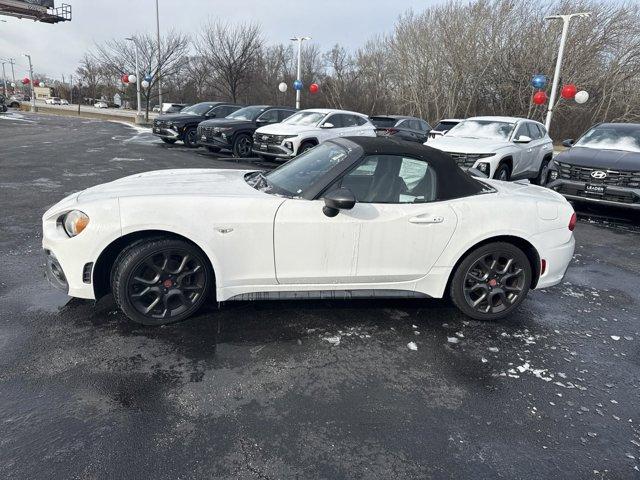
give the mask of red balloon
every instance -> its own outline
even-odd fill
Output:
[[[539,91],[534,94],[533,99],[533,103],[537,105],[541,105],[545,103],[547,100],[547,94],[543,91]]]
[[[22,84],[26,85],[30,83],[30,79],[26,77],[22,80]]]
[[[309,88],[310,93],[314,94],[318,92],[319,90],[319,85],[315,83],[312,83]]]
[[[561,91],[561,96],[565,99],[570,99],[574,98],[577,92],[577,88],[576,85],[572,84],[566,84],[568,85],[564,85]]]
[[[36,79],[33,83],[35,87],[39,86],[40,82],[40,81]]]
[[[127,83],[129,82],[128,75],[129,74],[125,74],[121,76],[121,79],[122,83]]]

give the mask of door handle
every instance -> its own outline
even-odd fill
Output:
[[[435,224],[444,222],[444,216],[437,216],[426,214],[422,215],[411,217],[409,220],[410,223],[419,224]]]

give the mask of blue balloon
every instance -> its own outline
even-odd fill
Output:
[[[144,78],[147,82],[151,82],[152,80],[152,76],[149,74],[147,74]]]
[[[541,74],[537,74],[532,77],[531,84],[534,88],[539,89],[541,89],[545,87],[547,83],[547,77]]]
[[[295,80],[293,84],[294,89],[297,91],[301,90],[303,89],[303,85],[302,81],[298,80]]]

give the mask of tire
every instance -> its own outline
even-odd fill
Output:
[[[232,151],[234,157],[241,158],[248,158],[252,156],[253,139],[250,135],[246,134],[238,134],[233,142],[233,147]]]
[[[532,182],[536,185],[542,186],[546,185],[548,176],[548,166],[550,162],[550,159],[546,158],[542,161],[538,175]]]
[[[217,153],[221,151],[221,148],[213,146],[206,146],[207,150],[212,153]]]
[[[519,306],[526,296],[530,288],[532,276],[532,268],[528,258],[522,250],[512,244],[503,242],[496,242],[479,247],[468,254],[457,267],[450,285],[450,296],[456,307],[466,315],[474,319],[488,321],[501,319],[509,315]]]
[[[494,174],[493,178],[496,179],[506,181],[510,181],[511,171],[508,164],[504,163],[500,163]]]
[[[199,146],[197,139],[197,131],[195,127],[190,127],[184,132],[183,137],[183,141],[184,145],[188,148],[198,148]]]
[[[193,315],[205,302],[213,284],[213,274],[208,259],[198,248],[191,244],[181,240],[157,237],[134,244],[122,251],[115,261],[111,274],[111,287],[116,304],[131,321],[145,325],[162,325],[182,321]]]
[[[304,153],[308,150],[316,146],[316,144],[312,142],[306,141],[308,142],[303,142],[300,146],[298,150],[297,155],[300,155]]]
[[[165,143],[170,144],[174,144],[176,143],[176,139],[166,138],[161,137],[161,140]]]

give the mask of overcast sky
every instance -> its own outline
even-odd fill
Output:
[[[233,22],[254,21],[261,23],[267,41],[271,43],[288,41],[292,34],[304,34],[310,36],[324,48],[337,42],[350,47],[358,47],[373,35],[390,31],[396,18],[410,7],[419,12],[430,4],[441,3],[441,0],[186,0],[160,0],[160,32],[174,28],[186,33],[196,32],[207,19],[226,19]],[[43,73],[57,78],[74,72],[81,55],[95,43],[113,38],[122,38],[136,33],[155,32],[155,0],[64,0],[73,7],[73,21],[52,25],[2,16],[6,23],[0,21],[0,58],[13,57],[16,61],[16,78],[23,78],[28,72],[27,60],[21,54],[31,53],[35,73]],[[60,5],[62,0],[56,0],[56,5]]]

